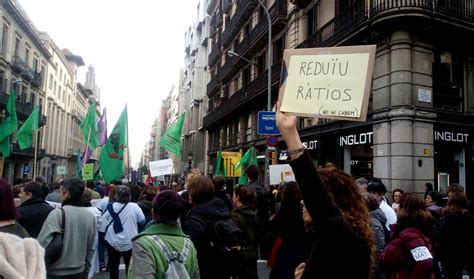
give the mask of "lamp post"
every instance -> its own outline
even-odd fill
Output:
[[[268,51],[267,66],[268,70],[267,74],[267,111],[271,111],[271,80],[272,72],[271,74],[272,54],[272,25],[270,13],[264,3],[260,0],[258,0],[258,4],[259,4],[265,12],[268,23]],[[267,145],[265,148],[265,182],[264,180],[265,187],[269,187],[269,151]],[[245,58],[233,51],[227,51],[227,55],[231,57],[237,57],[249,63],[254,64],[253,62]]]

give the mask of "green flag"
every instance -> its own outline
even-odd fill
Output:
[[[127,137],[128,139],[127,130],[128,120],[127,111],[127,107],[125,107],[118,120],[115,126],[101,150],[99,157],[99,163],[100,167],[103,177],[106,182],[110,182],[123,176],[123,171],[124,149],[128,146]]]
[[[80,127],[82,131],[84,139],[84,143],[92,150],[96,149],[99,144],[98,131],[96,117],[96,102],[94,99],[93,102],[90,104],[86,115],[82,122],[81,121]]]
[[[0,126],[0,140],[2,140],[6,137],[12,135],[18,128],[18,123],[16,111],[16,95],[12,85],[8,99],[7,104],[6,110],[6,114],[4,119]]]
[[[225,167],[222,163],[222,151],[220,150],[218,151],[217,160],[216,169],[214,175],[215,176],[221,176],[226,177],[226,171]]]
[[[9,157],[10,153],[10,136],[6,136],[3,140],[0,140],[0,153],[1,153],[3,158],[5,158]]]
[[[181,133],[185,117],[185,112],[183,112],[177,121],[177,122],[170,126],[166,131],[162,137],[159,143],[160,146],[169,151],[179,156],[181,155]]]
[[[235,168],[236,171],[241,168],[243,164],[247,164],[248,165],[250,161],[252,154],[252,148],[249,148],[246,153],[242,156],[241,160],[238,162]]]
[[[17,139],[19,146],[21,150],[32,146],[32,138],[34,131],[38,129],[39,110],[39,106],[35,106],[32,112],[28,118],[23,124],[21,128],[19,130],[17,134]]]

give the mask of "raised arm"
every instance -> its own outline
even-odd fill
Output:
[[[318,174],[315,166],[308,154],[304,151],[302,143],[296,126],[297,120],[296,116],[290,116],[280,111],[280,104],[277,104],[276,121],[281,134],[287,145],[292,161],[290,164],[293,170],[295,177],[300,189],[307,210],[313,220],[313,226],[316,228],[325,228],[329,222],[338,223],[342,222],[342,215],[330,198],[327,189],[323,184]]]

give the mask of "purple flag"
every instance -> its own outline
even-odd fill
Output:
[[[106,143],[107,137],[107,128],[106,111],[106,107],[105,109],[104,107],[103,112],[98,122],[98,129],[99,145],[101,145],[101,146]]]
[[[85,149],[82,155],[82,160],[81,165],[84,165],[90,158],[92,154],[92,150],[90,148],[86,148],[88,149]]]

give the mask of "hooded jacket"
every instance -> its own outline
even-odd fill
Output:
[[[199,267],[201,278],[216,278],[221,279],[226,278],[226,272],[223,268],[223,264],[220,264],[222,259],[219,258],[215,249],[211,245],[211,237],[213,233],[211,231],[216,221],[221,220],[229,219],[230,215],[229,211],[225,203],[220,198],[213,197],[213,198],[196,206],[190,210],[186,218],[183,228],[184,233],[190,236],[197,251]]]
[[[385,232],[383,226],[385,226],[387,219],[385,216],[384,212],[379,208],[377,208],[377,209],[370,212],[370,216],[372,227],[374,231],[375,241],[377,252],[382,252],[384,247],[385,247],[385,244],[389,242],[389,239],[386,239],[385,234]]]
[[[7,233],[0,233],[0,277],[7,279],[25,278],[26,279],[39,279],[46,278],[46,272],[44,258],[44,251],[37,240],[30,238],[21,239],[15,235]]]

